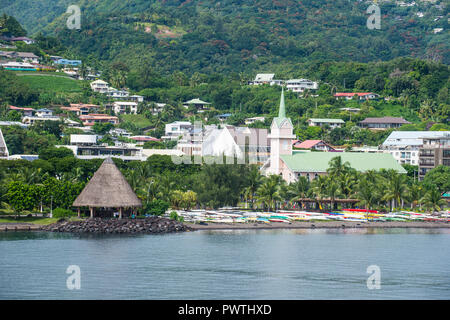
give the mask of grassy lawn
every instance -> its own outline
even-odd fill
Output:
[[[59,93],[63,92],[68,93],[72,93],[81,92],[81,82],[77,80],[57,74],[39,73],[29,74],[31,73],[17,73],[21,81],[29,85],[33,89],[46,92],[50,92]]]
[[[125,115],[125,114],[121,116],[121,121],[124,122],[129,122],[133,124],[137,127],[139,128],[143,128],[151,126],[151,122],[143,115],[139,114],[135,115],[133,114],[129,114]]]

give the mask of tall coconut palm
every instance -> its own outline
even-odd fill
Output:
[[[179,190],[175,190],[172,192],[171,199],[171,205],[177,209],[181,208],[183,204],[183,191]]]
[[[387,181],[387,188],[385,189],[385,193],[383,198],[388,201],[392,201],[394,206],[400,205],[403,210],[403,202],[407,195],[408,190],[406,182],[406,176],[401,174],[396,173],[395,171],[391,171],[389,177]],[[392,205],[391,208],[392,211]]]
[[[345,172],[347,173],[342,174],[338,180],[337,183],[339,184],[339,188],[341,193],[344,197],[348,199],[349,198],[355,193],[354,189],[357,181],[355,174],[350,172]]]
[[[342,160],[341,156],[337,156],[337,157],[332,158],[329,163],[329,167],[327,170],[327,172],[331,177],[336,178],[345,173],[350,171],[351,167],[348,161],[344,162]]]
[[[132,189],[136,192],[140,187],[140,185],[142,182],[142,180],[138,174],[136,170],[129,169],[125,172],[125,176]]]
[[[418,182],[414,183],[409,187],[408,200],[410,203],[411,208],[415,208],[416,205],[420,203],[420,199],[423,198],[424,194],[424,190],[422,186]]]
[[[311,190],[310,187],[310,182],[304,176],[300,176],[297,181],[293,182],[294,183],[289,184],[289,188],[288,192],[289,200],[294,202],[299,198],[307,198],[309,195]]]
[[[163,175],[159,177],[160,191],[159,195],[161,199],[162,199],[168,202],[170,201],[170,199],[172,191],[176,189],[175,182],[176,181],[173,181],[171,176],[165,175]]]
[[[250,202],[250,208],[253,208],[254,202],[254,196],[257,190],[261,183],[262,176],[261,175],[258,167],[254,165],[251,165],[247,175],[247,181],[246,183],[247,187],[246,187]]]
[[[441,210],[441,206],[445,205],[446,201],[443,199],[441,194],[439,190],[435,187],[434,187],[428,191],[420,201],[422,203],[428,208],[432,210],[433,213]]]
[[[19,171],[19,173],[22,177],[22,181],[28,184],[32,184],[41,182],[41,181],[42,173],[41,175],[42,169],[40,168],[36,168],[38,169],[25,167]]]
[[[264,180],[257,190],[257,194],[259,202],[260,202],[266,207],[270,210],[276,208],[276,201],[281,200],[280,193],[280,187],[279,183],[280,181],[280,177],[276,175],[272,175],[264,179]]]
[[[248,204],[250,199],[251,199],[253,194],[251,189],[250,187],[246,187],[242,190],[241,194],[245,202],[245,208],[248,208]],[[253,206],[253,203],[252,204]]]
[[[327,192],[328,178],[325,176],[317,176],[319,177],[315,178],[311,184],[314,196],[315,196],[317,201],[322,208],[322,203],[321,199],[325,198],[327,196]]]
[[[364,208],[370,210],[377,201],[378,197],[377,193],[374,189],[374,185],[370,182],[370,180],[364,177],[359,181],[357,188],[358,186],[357,196],[360,201],[360,203],[364,205]]]
[[[326,191],[325,190],[327,196],[330,197],[331,203],[331,210],[335,209],[334,208],[335,199],[341,195],[341,192],[339,188],[339,184],[333,179],[331,178],[327,178],[328,182],[327,186]]]
[[[141,188],[141,191],[145,197],[146,201],[150,202],[156,199],[158,196],[160,192],[160,185],[156,179],[152,177],[148,179],[147,180],[145,186],[146,187]]]

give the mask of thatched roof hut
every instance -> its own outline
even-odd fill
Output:
[[[73,204],[74,207],[89,207],[91,211],[91,217],[93,217],[94,208],[116,208],[120,210],[120,217],[122,214],[122,209],[125,208],[142,207],[142,202],[136,195],[129,184],[114,163],[111,158],[107,158],[102,164],[80,194],[75,200]]]

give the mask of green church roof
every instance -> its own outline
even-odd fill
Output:
[[[290,155],[280,155],[281,158],[292,172],[325,172],[329,167],[329,163],[332,158],[339,156],[341,157],[343,162],[349,162],[350,166],[358,171],[363,172],[370,170],[393,169],[400,173],[406,173],[406,170],[388,153],[369,153],[347,152],[307,152],[297,151]]]

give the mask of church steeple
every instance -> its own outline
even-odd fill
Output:
[[[284,89],[282,86],[282,89],[280,101],[278,116],[274,118],[274,123],[280,128],[284,122],[285,123],[287,120],[290,124],[290,119],[286,117],[286,111],[284,95]]]
[[[282,86],[282,91],[281,96],[279,110],[278,118],[284,118],[286,117],[285,106],[284,93],[284,89]]]
[[[268,174],[281,174],[284,167],[281,166],[282,161],[281,160],[281,156],[288,156],[292,155],[292,140],[295,139],[295,135],[293,135],[293,127],[290,119],[286,117],[286,111],[284,95],[284,87],[282,89],[279,108],[278,112],[278,116],[274,118],[271,127],[271,131],[268,137],[270,140],[271,149],[270,147],[270,165],[267,171]]]

